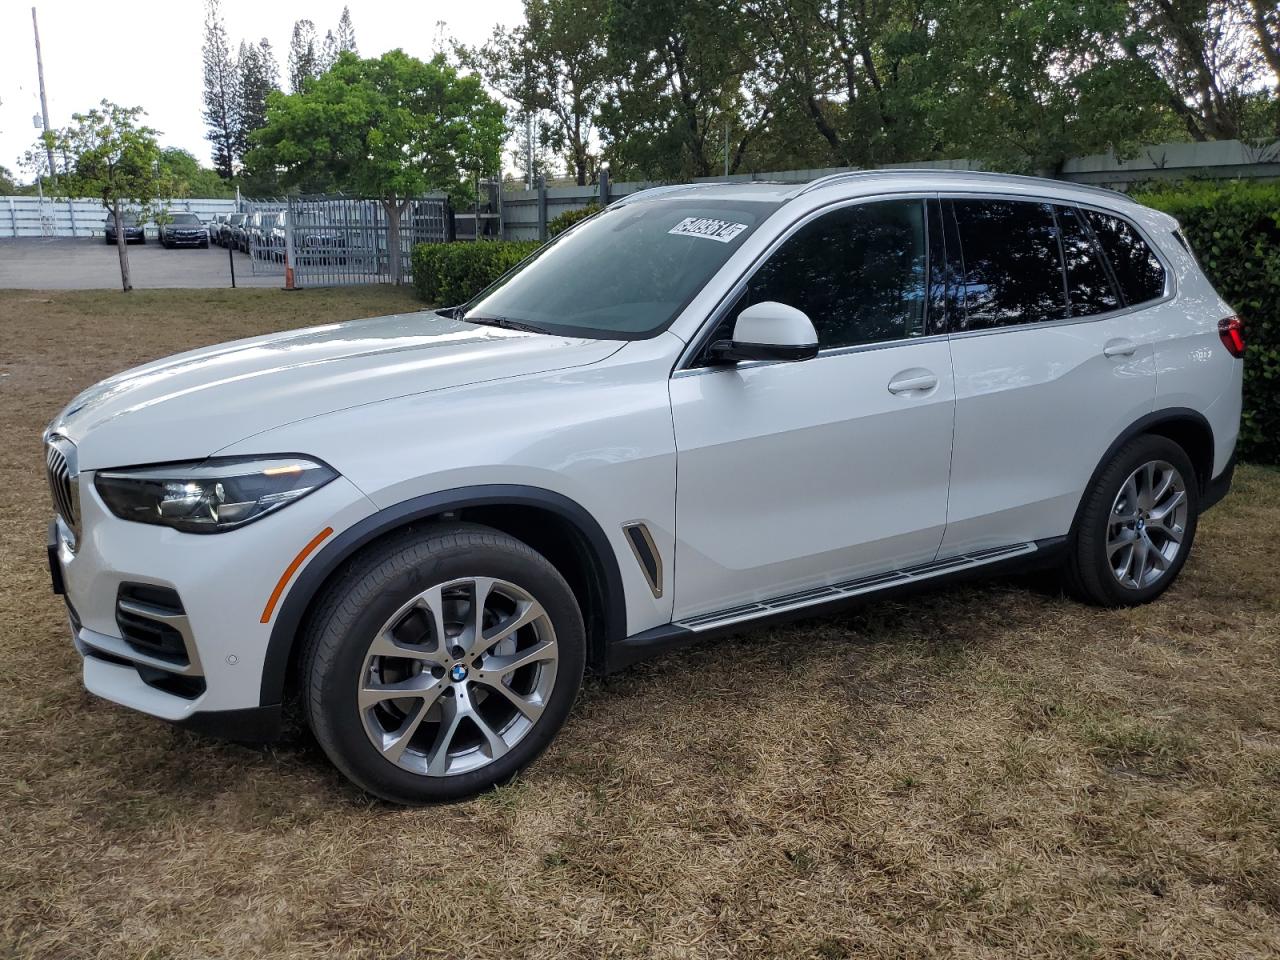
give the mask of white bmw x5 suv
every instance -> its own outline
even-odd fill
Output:
[[[1147,602],[1171,585],[1191,550],[1199,514],[1228,491],[1241,406],[1243,330],[1204,276],[1172,219],[1112,192],[1029,178],[930,171],[843,174],[806,184],[689,185],[636,193],[567,232],[464,306],[325,326],[200,349],[124,372],[80,394],[47,429],[46,458],[57,515],[50,528],[49,559],[92,693],[160,718],[242,739],[272,737],[292,697],[332,761],[363,789],[399,803],[459,798],[508,779],[542,752],[564,721],[587,668],[610,672],[675,644],[958,575],[1053,564],[1082,599],[1111,607]]]

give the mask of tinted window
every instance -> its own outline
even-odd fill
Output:
[[[811,221],[786,240],[752,278],[741,306],[775,300],[804,311],[813,322],[822,348],[846,346],[922,335],[924,330],[926,274],[924,203],[916,199],[862,204],[846,207]]]
[[[201,222],[195,214],[183,213],[172,214],[172,222],[175,224],[198,224]]]
[[[748,238],[757,225],[778,208],[773,202],[675,198],[609,207],[541,249],[536,257],[468,303],[464,319],[517,321],[548,332],[611,339],[648,338],[667,326]]]
[[[1119,217],[1086,209],[1085,216],[1110,264],[1125,300],[1129,304],[1139,304],[1162,296],[1164,289],[1164,267],[1134,227]]]
[[[986,199],[982,200],[957,200],[952,202],[962,248],[961,298],[964,310],[961,328],[971,330],[1065,318],[1067,310],[1062,258],[1051,206],[1043,203]]]
[[[1090,316],[1118,309],[1121,304],[1091,236],[1074,207],[1055,207],[1061,232],[1067,274],[1071,316],[1076,317]]]

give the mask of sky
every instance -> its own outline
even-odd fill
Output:
[[[51,126],[67,125],[73,112],[84,112],[105,98],[124,106],[141,106],[148,112],[144,121],[161,132],[160,144],[189,150],[206,166],[211,166],[210,149],[201,119],[204,2],[193,0],[36,0]],[[397,47],[424,59],[440,49],[442,38],[452,37],[468,45],[485,41],[496,24],[512,25],[522,20],[521,0],[474,0],[449,3],[397,0],[348,0],[360,55],[373,56]],[[33,145],[39,133],[31,118],[41,113],[30,1],[0,0],[0,164],[29,181],[19,167],[20,156]],[[295,0],[294,4],[260,0],[222,0],[222,11],[233,51],[242,39],[255,42],[265,36],[275,48],[283,82],[293,21],[303,17],[313,20],[320,38],[337,24],[343,0]],[[114,67],[111,54],[120,50],[124,64]]]

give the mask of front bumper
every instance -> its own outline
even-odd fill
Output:
[[[374,506],[342,476],[283,510],[240,529],[213,535],[192,534],[116,519],[98,498],[90,473],[82,473],[80,486],[81,530],[74,551],[68,531],[58,520],[50,528],[49,563],[55,591],[61,588],[66,601],[74,645],[83,658],[83,682],[91,694],[189,728],[244,740],[270,739],[279,732],[281,704],[262,700],[262,674],[274,616],[263,622],[265,602],[300,549],[326,526],[339,531],[373,513]]]

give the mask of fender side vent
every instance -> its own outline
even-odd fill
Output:
[[[642,570],[654,598],[661,598],[663,593],[663,576],[661,558],[647,525],[641,521],[633,521],[623,525],[623,531]]]

